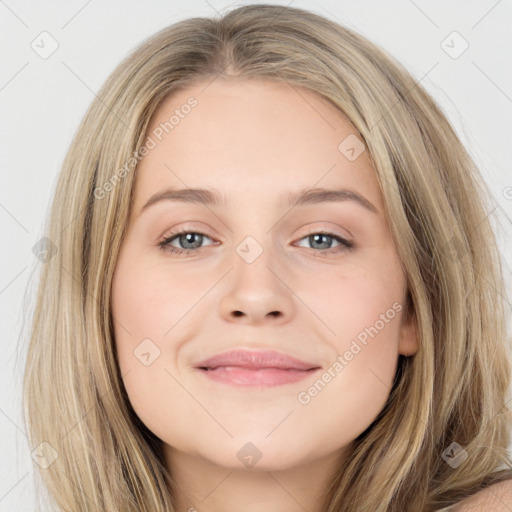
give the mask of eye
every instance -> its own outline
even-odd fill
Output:
[[[182,229],[167,236],[157,244],[161,249],[174,254],[190,254],[197,251],[201,246],[204,238],[212,239],[202,232],[193,231]],[[175,240],[185,248],[176,247],[170,244]]]
[[[327,232],[313,232],[300,240],[308,240],[306,241],[314,247],[311,248],[315,249],[315,245],[318,250],[315,252],[326,253],[334,253],[346,250],[351,250],[353,247],[353,242],[347,240],[333,233]],[[335,247],[326,247],[331,245],[333,240],[337,242],[339,245]]]
[[[181,254],[190,255],[197,252],[203,247],[202,243],[206,239],[212,240],[212,238],[201,232],[182,229],[167,236],[157,244],[161,249],[172,254]],[[334,253],[353,249],[353,242],[347,240],[333,233],[327,232],[313,232],[299,240],[306,240],[317,253]],[[335,247],[331,247],[333,241],[339,244]],[[181,244],[181,247],[174,246],[173,243]]]

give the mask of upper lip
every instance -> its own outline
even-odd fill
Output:
[[[214,369],[220,367],[232,366],[257,369],[264,368],[273,368],[287,370],[287,369],[300,370],[307,370],[321,368],[318,364],[307,362],[282,353],[271,350],[263,351],[251,351],[243,349],[233,350],[216,355],[200,362],[195,365],[196,368],[205,369]]]

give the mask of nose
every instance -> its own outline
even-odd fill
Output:
[[[232,269],[226,278],[228,284],[223,287],[223,294],[220,301],[220,314],[226,321],[235,321],[247,324],[259,324],[263,322],[271,322],[275,324],[282,324],[290,321],[294,314],[294,295],[289,275],[284,264],[279,263],[271,249],[264,249],[254,260],[245,257],[244,252],[236,253],[232,260]]]

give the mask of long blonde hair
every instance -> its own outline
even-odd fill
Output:
[[[509,345],[503,299],[505,295],[502,264],[488,213],[492,208],[491,195],[475,164],[444,115],[418,81],[384,51],[356,33],[321,16],[301,9],[260,3],[236,8],[218,18],[191,18],[167,27],[139,45],[112,73],[89,108],[67,153],[55,192],[46,235],[58,251],[41,269],[24,378],[25,416],[32,450],[40,445],[45,461],[39,474],[54,501],[62,511],[173,511],[173,482],[163,462],[161,443],[140,421],[129,404],[116,358],[110,302],[112,275],[130,211],[138,151],[144,145],[149,121],[164,98],[190,85],[235,77],[239,79],[264,78],[311,90],[344,112],[365,140],[383,195],[392,233],[408,282],[407,314],[415,320],[421,349],[413,356],[400,358],[395,381],[386,405],[372,424],[355,441],[352,455],[337,474],[324,501],[325,512],[377,512],[432,511],[445,507],[495,482],[512,477],[512,468],[507,452],[512,415],[505,402],[511,375]],[[448,463],[453,454],[468,456],[460,465]]]

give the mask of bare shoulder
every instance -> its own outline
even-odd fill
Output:
[[[465,499],[450,509],[450,512],[508,512],[512,511],[512,480],[508,480],[492,485]]]

